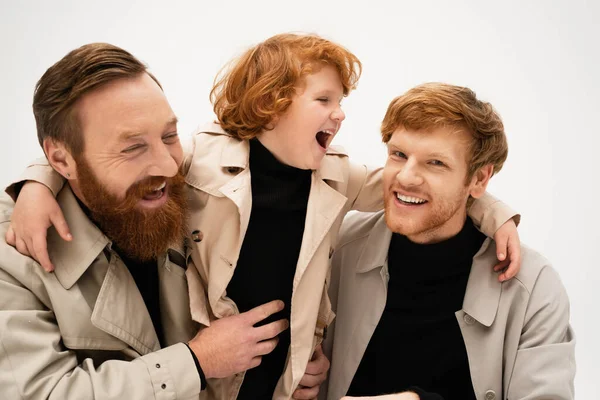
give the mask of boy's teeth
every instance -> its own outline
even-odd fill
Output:
[[[160,186],[154,189],[154,191],[159,191],[165,188],[166,186],[166,182],[163,182]]]
[[[426,200],[414,197],[401,195],[402,194],[397,193],[397,198],[402,201],[404,202],[417,204],[421,204],[426,202]]]

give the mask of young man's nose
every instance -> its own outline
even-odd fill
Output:
[[[397,172],[396,178],[399,184],[406,187],[417,186],[421,185],[423,183],[423,179],[418,170],[412,163],[408,162]]]

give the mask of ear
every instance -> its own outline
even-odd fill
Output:
[[[493,174],[493,165],[489,164],[479,169],[475,174],[472,180],[471,185],[470,193],[471,197],[476,198],[480,198],[485,192],[490,179]]]
[[[45,138],[43,144],[43,148],[47,158],[51,166],[66,179],[68,180],[77,178],[77,173],[76,164],[71,154],[63,143],[57,141],[51,138]]]
[[[279,116],[278,115],[274,115],[276,116],[273,116],[270,122],[265,126],[265,130],[269,131],[273,130],[276,126],[279,120]]]

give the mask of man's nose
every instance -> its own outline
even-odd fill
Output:
[[[423,183],[423,179],[419,171],[417,166],[409,160],[403,166],[398,172],[396,176],[398,183],[402,186],[409,187],[418,186]]]
[[[148,172],[152,176],[159,176],[172,177],[176,175],[179,169],[178,163],[169,150],[168,146],[164,145],[158,145],[152,152],[152,165]]]

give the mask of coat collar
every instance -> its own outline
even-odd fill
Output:
[[[502,285],[498,280],[493,268],[497,261],[495,243],[492,238],[487,238],[474,257],[463,302],[463,311],[473,317],[484,326],[490,327],[495,319],[500,300]],[[387,261],[387,256],[392,233],[388,228],[385,222],[384,212],[383,211],[366,238],[366,242],[358,261],[356,271],[358,273],[365,273],[377,268],[383,267]]]
[[[387,260],[388,251],[392,233],[386,225],[384,211],[379,211],[380,215],[368,235],[357,265],[357,273],[365,273],[379,267],[383,267]]]
[[[220,159],[220,166],[223,168],[233,168],[246,169],[249,165],[249,158],[250,148],[248,140],[239,140],[235,138],[230,134],[224,131],[218,123],[210,123],[200,127],[199,132],[209,133],[213,134],[226,136],[232,139],[228,145],[223,147]],[[324,180],[329,180],[338,182],[342,182],[344,178],[342,170],[336,162],[327,155],[335,155],[345,157],[348,156],[339,146],[331,146],[327,151],[326,155],[323,159],[320,167],[316,172],[317,176]]]
[[[471,316],[484,326],[490,327],[495,319],[499,305],[502,289],[502,285],[498,280],[497,274],[493,270],[493,266],[497,263],[495,242],[491,238],[487,238],[480,249],[474,257],[469,277],[463,302],[463,311]]]
[[[70,242],[64,241],[54,229],[48,229],[48,252],[55,265],[55,275],[65,289],[71,288],[104,249],[111,244],[109,240],[89,219],[80,206],[68,183],[58,194],[57,199],[73,236]]]

